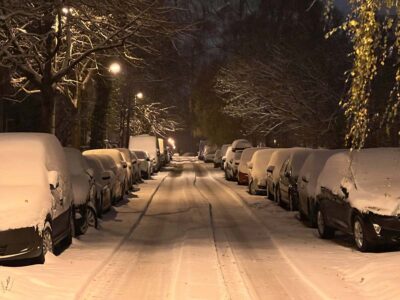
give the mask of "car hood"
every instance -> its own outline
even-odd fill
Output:
[[[0,231],[11,229],[30,227],[39,227],[40,230],[43,227],[46,216],[51,212],[52,202],[52,196],[49,187],[31,186],[6,186],[8,187],[0,186]]]
[[[72,187],[73,189],[73,194],[74,204],[76,205],[80,205],[85,204],[88,198],[90,190],[89,177],[85,174],[80,174],[82,175],[71,176]]]

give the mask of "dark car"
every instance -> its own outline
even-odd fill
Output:
[[[400,171],[400,148],[377,148],[375,149],[366,149],[354,152],[341,152],[331,156],[327,161],[324,168],[319,177],[318,182],[320,189],[317,199],[317,224],[318,232],[321,238],[332,238],[336,229],[352,235],[357,249],[361,251],[368,251],[373,250],[377,244],[385,244],[400,243]]]
[[[298,175],[306,159],[311,152],[311,149],[300,149],[293,150],[293,151],[283,164],[281,170],[279,174],[279,194],[280,196],[278,200],[280,205],[287,205],[290,211],[297,210],[298,206],[298,190],[297,185]]]
[[[316,149],[308,156],[303,165],[300,171],[297,183],[298,193],[298,207],[301,219],[305,221],[308,221],[307,224],[312,227],[316,227],[317,222],[316,211],[316,203],[317,183],[318,177],[323,169],[326,162],[331,156],[343,150],[338,150]]]

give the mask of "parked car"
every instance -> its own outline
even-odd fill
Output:
[[[141,173],[141,176],[145,179],[149,179],[152,174],[152,163],[150,158],[147,152],[140,150],[134,150],[130,151],[133,152],[136,156],[139,162],[140,169]]]
[[[284,162],[280,171],[278,180],[279,184],[278,189],[279,187],[279,205],[286,205],[290,211],[298,210],[298,190],[297,183],[299,174],[302,167],[305,161],[312,151],[312,149],[303,148],[299,148],[292,151],[288,158]]]
[[[60,143],[54,135],[39,133],[0,133],[0,200],[0,257],[0,262],[24,259],[33,259],[44,264],[46,252],[53,252],[56,247],[63,242],[70,244],[74,233],[74,207],[71,181],[64,152]]]
[[[249,193],[253,195],[260,194],[267,194],[267,172],[266,172],[268,164],[272,155],[277,149],[269,148],[255,152],[251,160],[247,165],[248,169]]]
[[[283,164],[290,156],[293,151],[300,148],[286,148],[282,149],[277,149],[273,154],[268,164],[267,171],[267,195],[269,199],[274,199],[276,202],[281,204],[280,196],[279,180]]]
[[[228,149],[231,145],[232,144],[224,144],[223,146],[222,144],[221,151],[221,170],[225,170],[224,169],[226,158],[226,156]]]
[[[214,168],[218,168],[221,167],[222,161],[222,152],[219,148],[215,153],[214,158]]]
[[[207,163],[214,162],[215,154],[215,152],[207,152],[206,154],[205,152],[204,158],[204,162]]]
[[[130,181],[129,185],[126,189],[130,190],[133,184],[137,184],[141,181],[140,168],[138,160],[136,156],[136,155],[126,148],[117,148],[122,154],[126,162],[128,167],[125,169],[129,172],[127,174]]]
[[[132,136],[130,137],[129,146],[129,150],[140,149],[147,152],[150,156],[150,158],[153,164],[153,170],[154,172],[158,172],[160,170],[161,166],[160,156],[160,152],[158,140],[155,136],[151,136],[147,134],[142,134],[144,135]]]
[[[97,198],[96,202],[97,204],[96,211],[98,217],[101,217],[103,213],[107,211],[111,208],[112,202],[112,193],[113,183],[115,180],[115,176],[113,172],[105,167],[102,162],[98,155],[85,155],[84,157],[88,165],[94,172],[94,176],[96,188],[96,192]]]
[[[159,138],[157,139],[158,143],[158,148],[159,154],[160,166],[162,167],[166,165],[167,164],[166,149],[164,145],[164,140],[163,138]]]
[[[304,164],[299,173],[297,185],[299,198],[298,207],[300,215],[303,220],[309,220],[310,227],[316,227],[317,222],[316,211],[317,180],[326,162],[330,156],[344,150],[333,150],[319,149],[312,151],[305,161]]]
[[[234,153],[233,159],[230,163],[232,174],[232,180],[236,181],[238,177],[238,169],[243,151],[241,150],[236,150]]]
[[[233,178],[233,173],[231,164],[233,163],[234,153],[231,147],[229,147],[226,154],[225,164],[224,168],[225,174],[225,178],[228,180],[232,180]]]
[[[332,238],[336,229],[346,233],[352,235],[357,249],[361,251],[369,251],[374,249],[376,245],[385,244],[399,243],[400,239],[400,154],[400,148],[376,148],[350,152],[351,151],[342,152],[332,155],[327,161],[318,179],[320,191],[317,197],[317,224],[318,232],[321,238]]]
[[[143,182],[142,180],[141,171],[141,165],[140,167],[141,162],[138,158],[135,152],[130,151],[130,153],[132,160],[132,165],[133,179],[136,184]]]
[[[249,181],[248,180],[248,162],[250,162],[255,152],[266,148],[248,148],[244,150],[243,151],[238,168],[237,180],[239,185],[248,185]]]
[[[244,139],[237,139],[232,142],[232,151],[234,152],[240,150],[244,150],[244,149],[253,147],[251,143],[248,140]]]
[[[100,207],[98,203],[96,203],[97,198],[96,191],[97,193],[94,177],[94,171],[89,168],[80,151],[76,149],[66,147],[64,151],[66,157],[72,185],[74,206],[75,208],[75,227],[77,235],[85,234],[89,226],[97,227],[97,214],[96,207]]]
[[[106,163],[108,168],[112,170],[116,176],[116,183],[114,189],[114,202],[121,200],[127,191],[126,188],[128,179],[127,176],[127,172],[124,170],[127,168],[127,164],[124,160],[120,151],[115,149],[96,149],[92,150],[88,150],[82,153],[85,155],[90,154],[100,155],[102,162]],[[104,155],[108,157],[109,158],[105,158]]]

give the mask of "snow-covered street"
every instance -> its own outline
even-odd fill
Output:
[[[79,239],[74,239],[73,244],[59,256],[48,256],[45,265],[0,267],[0,298],[11,299],[221,299],[392,299],[400,296],[399,277],[396,268],[398,252],[364,253],[356,251],[350,239],[342,234],[330,241],[318,239],[316,230],[308,228],[297,220],[297,212],[288,212],[262,196],[250,196],[244,187],[224,180],[222,172],[193,158],[181,157],[164,171],[140,186],[140,191],[133,193],[104,216],[100,224],[101,230],[92,229]]]

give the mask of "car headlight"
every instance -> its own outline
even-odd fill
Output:
[[[382,229],[380,225],[378,224],[373,224],[373,227],[377,235],[379,236],[381,232],[381,228]]]

